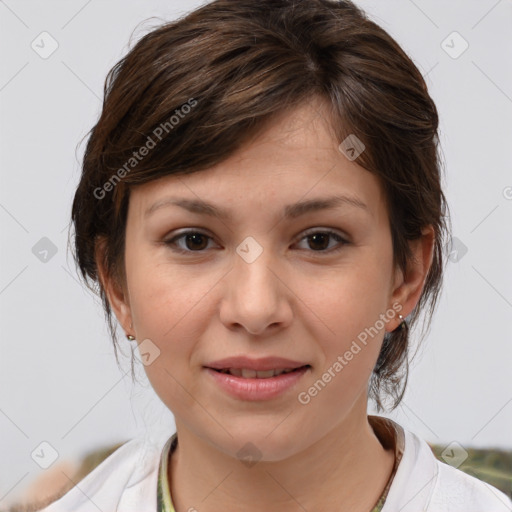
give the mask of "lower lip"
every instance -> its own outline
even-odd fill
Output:
[[[225,373],[219,372],[210,368],[205,368],[210,375],[214,378],[217,384],[229,394],[239,399],[252,401],[263,400],[268,400],[277,397],[295,386],[310,367],[303,367],[292,372],[268,378],[244,378]]]

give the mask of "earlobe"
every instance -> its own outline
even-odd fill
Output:
[[[402,306],[400,313],[405,317],[409,315],[416,305],[421,295],[427,275],[432,263],[435,238],[435,233],[432,226],[427,226],[422,231],[422,236],[418,239],[409,242],[412,253],[412,257],[408,262],[407,271],[402,273],[401,269],[396,269],[400,279],[395,279],[395,287],[391,299],[391,304],[398,303]],[[395,325],[390,326],[391,331],[399,325],[398,319]]]
[[[132,325],[131,311],[127,295],[122,285],[115,276],[110,275],[107,270],[104,263],[104,253],[106,241],[104,238],[97,240],[95,251],[95,256],[98,272],[98,278],[102,287],[105,291],[107,297],[111,308],[119,322],[125,332],[130,332]]]

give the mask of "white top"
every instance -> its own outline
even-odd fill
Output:
[[[437,459],[427,443],[412,432],[402,429],[404,434],[404,451],[381,512],[512,512],[512,501],[500,490]],[[72,489],[59,499],[39,512],[128,512],[157,512],[157,483],[161,454],[169,436],[156,439],[134,438],[123,445],[101,463]]]

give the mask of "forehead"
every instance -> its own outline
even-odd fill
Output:
[[[205,170],[181,176],[171,175],[134,187],[130,199],[130,211],[139,218],[143,219],[147,211],[170,196],[222,205],[226,209],[235,209],[259,208],[263,205],[288,205],[297,201],[320,196],[346,195],[368,205],[369,214],[379,215],[378,209],[382,207],[382,192],[377,178],[354,161],[349,160],[339,149],[339,141],[336,140],[326,104],[321,101],[313,99],[275,117],[264,126],[258,134],[248,141],[236,152],[225,160]]]

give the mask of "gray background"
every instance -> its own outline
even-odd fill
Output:
[[[0,0],[0,131],[0,505],[10,503],[42,470],[30,456],[43,440],[51,444],[62,458],[77,457],[98,446],[125,440],[148,429],[173,433],[173,417],[150,388],[140,364],[138,373],[145,384],[133,386],[130,378],[118,370],[99,303],[80,285],[66,247],[71,204],[84,145],[77,146],[99,116],[105,75],[127,50],[130,37],[140,21],[157,16],[136,29],[133,42],[161,21],[173,19],[201,4],[196,1],[70,0],[66,1]],[[512,157],[510,153],[512,117],[512,1],[500,0],[389,0],[357,2],[402,45],[424,75],[441,116],[441,138],[446,171],[445,187],[452,213],[456,252],[448,267],[444,289],[431,331],[411,369],[408,391],[400,408],[390,416],[428,441],[448,444],[456,440],[461,446],[512,447],[512,327],[512,234]],[[57,50],[45,60],[31,47],[32,41],[42,47],[40,33],[46,30],[58,44]],[[58,251],[45,262],[36,257],[41,238],[47,237]],[[470,47],[455,59],[444,50],[459,53],[464,42],[451,34],[457,30]],[[47,37],[44,49],[52,48]]]

